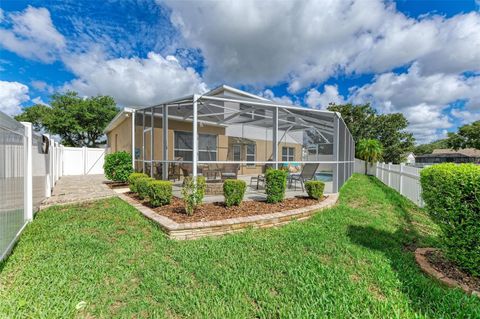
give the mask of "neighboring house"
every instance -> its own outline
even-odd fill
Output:
[[[405,163],[410,165],[415,164],[415,160],[416,158],[415,156],[411,151],[406,157]]]
[[[415,158],[416,163],[425,164],[433,164],[449,162],[456,163],[480,163],[480,150],[472,148],[467,148],[465,149],[454,150],[452,149],[435,149],[431,154],[417,155]]]

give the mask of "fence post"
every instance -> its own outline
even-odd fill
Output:
[[[390,188],[391,186],[391,170],[392,164],[390,161],[388,164],[388,184],[387,184]]]
[[[82,148],[82,154],[83,170],[83,175],[86,175],[87,173],[87,149],[84,145]]]
[[[33,204],[32,173],[32,124],[28,122],[21,122],[25,127],[25,137],[24,141],[25,145],[24,160],[24,217],[27,222],[33,220]]]
[[[402,196],[403,194],[403,186],[404,180],[403,176],[404,170],[404,163],[400,163],[399,174],[399,192]]]

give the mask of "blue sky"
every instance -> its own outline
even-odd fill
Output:
[[[0,110],[12,115],[35,103],[48,103],[50,94],[57,91],[74,90],[85,96],[101,94],[113,96],[119,105],[147,105],[194,91],[201,92],[224,83],[286,103],[293,103],[309,107],[324,108],[331,102],[371,103],[380,113],[402,112],[410,122],[409,130],[413,132],[418,142],[428,142],[440,138],[460,125],[480,119],[480,21],[479,4],[475,1],[405,1],[357,0],[348,2],[332,1],[154,1],[68,1],[1,1],[0,7]]]

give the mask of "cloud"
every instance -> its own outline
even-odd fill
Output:
[[[369,102],[381,112],[385,113],[402,112],[410,122],[409,129],[415,136],[419,142],[428,142],[444,136],[443,131],[452,127],[453,123],[447,112],[448,107],[453,103],[461,101],[465,102],[465,111],[458,110],[451,114],[456,116],[480,114],[479,102],[480,98],[480,76],[472,76],[468,77],[459,75],[440,73],[425,75],[420,72],[418,65],[414,63],[406,73],[398,74],[390,72],[379,75],[374,78],[373,82],[354,89],[348,100],[354,103],[364,103]]]
[[[0,28],[0,45],[6,49],[26,58],[37,60],[47,63],[51,63],[57,59],[60,51],[64,49],[66,45],[66,41],[62,34],[60,34],[54,26],[51,19],[50,12],[44,8],[36,8],[29,6],[23,12],[17,13],[12,13],[8,15],[9,28],[4,27]]]
[[[21,113],[22,108],[21,104],[29,100],[29,94],[28,96],[29,89],[27,85],[17,82],[0,81],[0,111],[5,113],[11,116]]]
[[[314,84],[319,84],[332,76],[340,74],[383,72],[417,61],[421,70],[428,74],[443,72],[456,73],[480,69],[480,14],[476,12],[462,14],[449,18],[428,15],[418,19],[410,18],[396,10],[394,4],[378,0],[328,1],[257,1],[253,0],[235,1],[169,1],[165,2],[172,10],[171,21],[179,30],[188,44],[200,49],[205,58],[206,68],[205,77],[207,81],[246,84],[274,85],[283,81],[288,81],[290,92],[297,92]]]
[[[54,91],[54,90],[53,86],[50,85],[44,81],[38,80],[34,80],[31,82],[31,86],[36,89],[40,91],[45,92],[52,94]]]
[[[324,93],[320,93],[316,88],[311,89],[307,92],[305,100],[307,105],[312,108],[322,109],[326,109],[330,103],[340,104],[344,104],[345,100],[343,96],[339,94],[337,85],[324,85]]]
[[[288,96],[285,95],[280,97],[275,95],[273,91],[269,89],[267,89],[262,92],[259,95],[270,100],[278,103],[282,105],[294,105],[299,103],[294,102],[292,98]]]
[[[150,51],[145,59],[137,58],[120,58],[108,59],[99,51],[93,51],[87,54],[70,56],[64,60],[66,64],[77,77],[63,88],[75,90],[84,95],[109,95],[115,98],[116,102],[123,105],[145,106],[155,104],[173,98],[187,94],[204,93],[208,88],[199,75],[193,68],[183,68],[174,56],[164,56]]]

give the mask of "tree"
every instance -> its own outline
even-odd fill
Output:
[[[106,96],[100,96],[84,98],[81,97],[75,92],[70,91],[64,94],[55,93],[51,98],[51,106],[37,104],[31,107],[25,109],[23,113],[15,117],[16,120],[32,122],[36,130],[43,130],[51,134],[60,136],[63,144],[67,146],[83,147],[81,146],[95,147],[105,142],[103,139],[103,131],[108,123],[111,121],[118,111],[115,102],[112,97]]]
[[[447,141],[448,147],[452,148],[456,150],[463,148],[473,148],[480,149],[480,121],[475,121],[475,122],[463,126],[459,128],[458,133],[448,133],[448,137]]]
[[[351,105],[353,104],[337,105],[333,104],[328,107],[328,110],[341,113],[343,119],[350,131],[356,143],[357,149],[359,141],[363,139],[375,139],[379,141],[383,147],[384,151],[383,159],[388,162],[399,163],[404,159],[405,154],[412,150],[414,146],[414,139],[413,135],[405,130],[408,126],[408,122],[402,113],[397,113],[378,115],[375,110],[369,104],[361,105]]]
[[[434,149],[438,149],[449,148],[448,144],[446,139],[442,139],[426,144],[422,144],[415,147],[414,151],[413,151],[415,155],[432,154],[432,153]]]
[[[383,149],[382,145],[378,140],[372,139],[363,139],[358,142],[357,151],[356,149],[357,156],[361,159],[365,161],[365,174],[367,174],[367,163],[373,164],[373,163],[378,161],[382,159]]]

